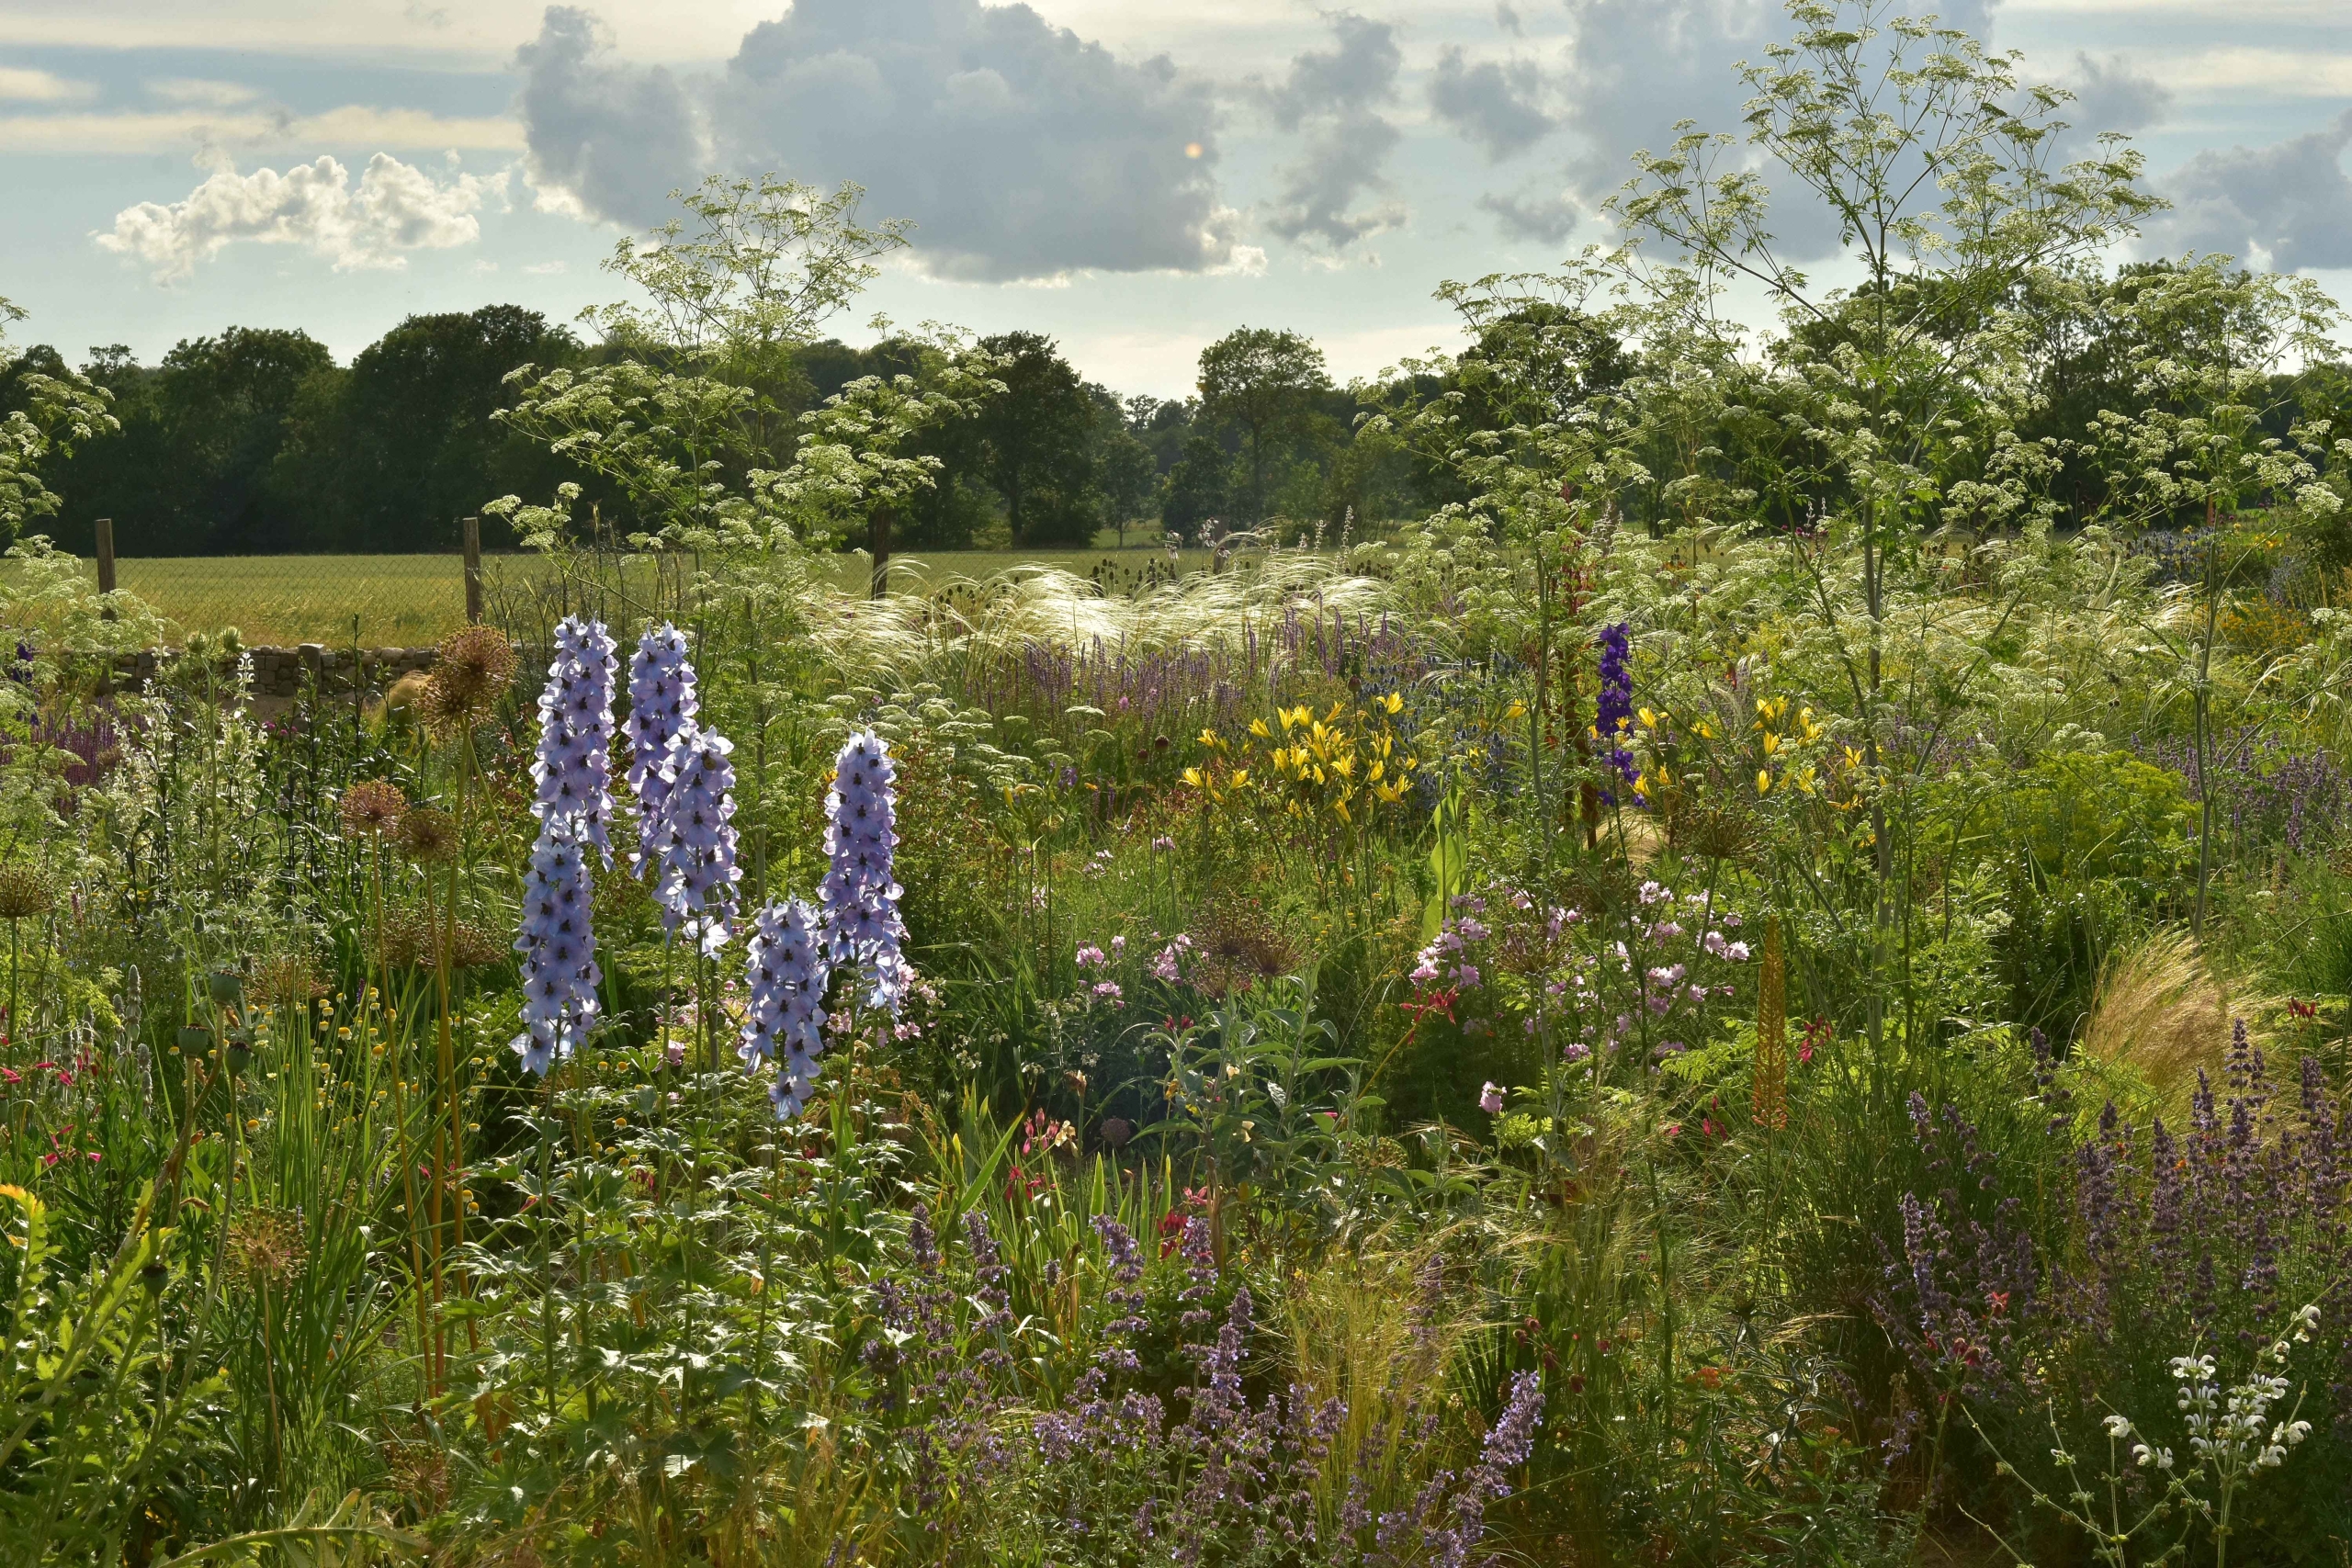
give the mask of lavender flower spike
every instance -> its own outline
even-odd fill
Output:
[[[663,909],[666,927],[696,941],[705,955],[717,953],[727,943],[741,874],[736,862],[738,836],[733,825],[731,743],[715,732],[690,727],[673,739],[662,768],[667,795],[661,838],[655,900]]]
[[[644,634],[631,660],[627,726],[631,755],[626,779],[639,801],[639,847],[635,864],[641,869],[656,860],[661,845],[667,785],[662,768],[670,747],[678,735],[695,727],[698,711],[697,680],[684,636],[668,622]]]
[[[827,1016],[822,1005],[829,972],[819,945],[817,912],[800,899],[768,905],[756,914],[748,945],[747,987],[751,999],[737,1052],[749,1066],[777,1058],[777,1074],[769,1094],[779,1121],[799,1114],[813,1090]]]
[[[544,826],[567,818],[580,822],[583,840],[594,845],[608,867],[613,856],[606,827],[612,812],[610,791],[610,746],[613,733],[612,699],[616,665],[613,642],[602,623],[568,616],[555,629],[556,651],[538,705],[542,732],[532,772],[537,793],[533,811]]]
[[[523,956],[525,1031],[511,1042],[527,1069],[543,1077],[557,1060],[570,1057],[593,1030],[598,1016],[597,988],[601,981],[590,917],[591,886],[585,850],[585,829],[576,818],[558,818],[547,822],[535,847],[526,881],[522,928],[514,947]]]
[[[826,841],[831,865],[820,886],[831,965],[865,969],[873,983],[867,1004],[898,1013],[913,974],[902,953],[905,931],[897,903],[903,891],[894,881],[894,770],[885,740],[870,729],[853,735],[838,754],[835,785],[826,799],[829,822]]]

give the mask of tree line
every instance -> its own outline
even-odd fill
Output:
[[[471,312],[410,316],[345,364],[301,330],[237,327],[181,342],[151,366],[119,344],[95,348],[74,367],[51,344],[31,345],[0,368],[0,415],[24,404],[28,378],[82,378],[107,396],[117,425],[43,465],[59,507],[37,525],[63,548],[88,553],[96,518],[110,517],[123,556],[449,550],[457,547],[460,519],[499,495],[544,496],[570,479],[617,534],[636,526],[628,496],[496,416],[517,402],[514,372],[584,368],[642,350],[621,334],[596,344],[518,305],[491,305]],[[1397,451],[1355,451],[1361,394],[1334,384],[1318,347],[1295,333],[1245,327],[1204,352],[1196,393],[1178,400],[1121,395],[1083,377],[1046,335],[1017,331],[978,340],[997,366],[996,382],[963,416],[926,426],[910,455],[933,461],[933,480],[897,519],[897,544],[911,548],[1090,547],[1109,529],[1127,541],[1259,526],[1272,518],[1302,530],[1353,513],[1370,522],[1405,513],[1430,500]],[[926,378],[938,351],[922,338],[889,335],[865,348],[828,337],[772,356],[752,379],[787,442],[798,421],[861,378]],[[511,545],[513,531],[491,517],[485,540]]]
[[[1633,386],[1649,401],[1642,436],[1610,488],[1629,521],[1662,527],[1703,514],[1765,465],[1785,478],[1758,508],[1792,531],[1834,504],[1773,409],[1769,378],[1727,399],[1720,379],[1683,410],[1660,410],[1652,364],[1672,345],[1629,343],[1576,301],[1515,297],[1505,310],[1466,312],[1472,338],[1462,354],[1380,382],[1338,385],[1313,340],[1290,331],[1241,327],[1203,350],[1193,396],[1121,396],[1080,374],[1048,336],[1022,331],[978,338],[985,388],[944,416],[911,422],[903,457],[928,468],[929,482],[906,487],[885,546],[915,549],[1091,547],[1110,531],[1125,542],[1262,529],[1286,538],[1370,532],[1468,495],[1427,437],[1486,434],[1498,453],[1519,433],[1600,419]],[[411,316],[345,364],[302,331],[240,327],[182,342],[150,367],[119,345],[93,348],[77,370],[44,344],[0,364],[0,419],[27,407],[32,388],[78,378],[107,399],[115,423],[42,464],[56,508],[29,525],[78,554],[91,550],[96,518],[110,517],[123,556],[449,550],[463,518],[500,496],[545,497],[568,482],[613,536],[660,527],[632,491],[517,411],[553,373],[696,357],[624,312],[592,313],[597,342],[516,305],[466,312]],[[2022,344],[2034,386],[2014,449],[2036,454],[2059,523],[2091,522],[2109,502],[2090,429],[2099,410],[2134,419],[2163,409],[2169,394],[2143,368],[2154,360],[2207,363],[2249,336],[2247,277],[2190,288],[2176,263],[2038,274],[1993,304]],[[935,337],[893,333],[866,347],[806,336],[736,356],[731,379],[763,434],[736,437],[708,461],[736,481],[766,460],[781,468],[818,412],[865,385],[935,386],[957,355]],[[2276,436],[2348,400],[2343,367],[2320,362],[2280,370],[2249,413]],[[1862,289],[1768,351],[1828,363],[1873,302]],[[1554,367],[1541,384],[1489,373],[1503,359]],[[494,512],[485,517],[485,542],[512,546],[522,531]],[[1950,333],[1971,332],[1986,301],[1954,301]],[[873,519],[849,517],[841,542],[867,545]]]

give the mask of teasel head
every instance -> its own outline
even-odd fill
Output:
[[[428,678],[424,704],[428,723],[444,729],[464,728],[486,716],[512,684],[518,664],[513,646],[495,627],[479,625],[465,627],[446,637],[437,649],[434,667]]]
[[[382,839],[396,832],[408,807],[405,795],[397,784],[382,780],[368,780],[353,784],[344,792],[339,809],[342,834],[349,840]]]

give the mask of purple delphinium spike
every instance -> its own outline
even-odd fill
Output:
[[[654,862],[661,847],[667,782],[663,768],[671,744],[683,732],[695,727],[698,711],[697,681],[684,635],[669,623],[643,634],[630,665],[629,710],[626,727],[631,751],[626,779],[639,801],[639,848],[636,863],[640,868]]]
[[[543,1077],[556,1060],[567,1058],[583,1043],[598,1016],[597,988],[601,979],[590,915],[591,893],[582,828],[577,818],[557,818],[542,828],[526,878],[521,931],[514,946],[524,958],[524,1031],[511,1042],[527,1069]]]
[[[827,847],[831,865],[820,886],[830,961],[834,969],[862,969],[873,983],[867,1004],[898,1014],[912,973],[903,958],[904,926],[897,905],[902,890],[895,882],[894,771],[886,741],[870,729],[852,736],[837,755],[836,780],[827,798]]]
[[[718,953],[727,942],[741,875],[736,860],[738,835],[732,824],[734,771],[729,761],[731,743],[716,732],[692,727],[674,737],[662,765],[665,793],[654,900],[663,908],[665,927],[695,942],[706,955]]]
[[[769,1094],[779,1121],[797,1117],[811,1095],[824,1045],[826,965],[818,942],[816,912],[797,899],[763,908],[755,917],[748,945],[747,985],[751,998],[738,1050],[748,1065],[775,1060],[776,1075]]]
[[[1640,775],[1637,763],[1623,739],[1634,717],[1630,665],[1630,625],[1621,622],[1606,626],[1600,635],[1600,685],[1596,711],[1596,728],[1604,753],[1604,760],[1629,784]]]
[[[583,841],[594,845],[607,867],[613,857],[606,826],[611,815],[610,761],[613,686],[616,668],[613,642],[602,623],[568,615],[555,629],[556,651],[538,705],[542,731],[532,772],[536,788],[534,813],[544,826],[561,818],[579,822]]]

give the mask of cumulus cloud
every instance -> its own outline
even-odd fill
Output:
[[[1541,105],[1548,85],[1543,70],[1535,62],[1524,59],[1469,64],[1458,45],[1443,49],[1429,85],[1430,102],[1437,115],[1497,162],[1524,151],[1555,130],[1555,122]]]
[[[553,6],[545,13],[539,36],[518,51],[514,61],[525,79],[518,105],[529,156],[528,176],[541,209],[562,209],[566,198],[581,213],[646,227],[669,216],[667,192],[695,184],[708,164],[697,108],[678,79],[664,68],[629,65],[615,57],[608,34],[589,12]]]
[[[1022,6],[984,6],[978,0],[930,0],[919,6],[879,6],[867,0],[797,0],[782,18],[753,28],[717,81],[691,83],[616,60],[586,12],[555,6],[519,59],[534,186],[564,187],[593,215],[640,226],[667,217],[666,191],[695,183],[707,169],[774,173],[822,185],[853,179],[869,190],[869,211],[914,220],[915,260],[935,276],[993,281],[1051,277],[1075,270],[1211,270],[1233,259],[1230,216],[1216,198],[1216,107],[1205,85],[1184,77],[1163,57],[1130,64]]]
[[[1402,224],[1409,215],[1403,203],[1392,200],[1352,211],[1360,196],[1388,188],[1384,169],[1401,134],[1377,109],[1394,99],[1403,60],[1392,28],[1348,12],[1329,17],[1337,47],[1297,55],[1285,80],[1267,91],[1266,99],[1277,126],[1306,136],[1302,156],[1283,171],[1283,187],[1267,220],[1272,232],[1293,242],[1318,243],[1336,254],[1359,240]]]
[[[230,168],[214,173],[178,203],[141,203],[117,213],[112,229],[94,234],[98,245],[145,263],[159,283],[181,279],[232,243],[295,244],[330,262],[336,270],[401,267],[405,251],[450,248],[474,243],[481,233],[476,213],[489,201],[503,197],[507,176],[457,174],[445,180],[381,152],[368,161],[355,187],[345,168],[330,155],[279,172],[265,168],[242,176]]]
[[[2160,250],[2224,252],[2283,271],[2352,266],[2352,183],[2343,167],[2343,153],[2352,142],[2352,110],[2345,111],[2325,128],[2261,148],[2202,152],[2191,159],[2159,187],[2174,202],[2174,209],[2148,226],[2148,238]]]

